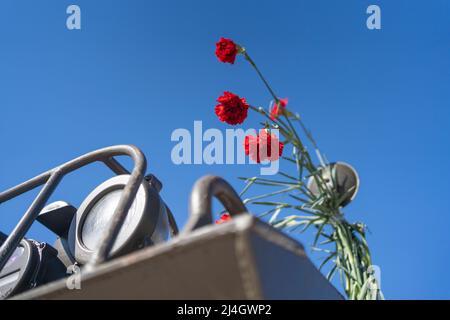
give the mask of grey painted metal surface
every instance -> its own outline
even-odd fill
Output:
[[[321,174],[321,178],[324,182],[325,186],[330,190],[334,190],[339,196],[340,201],[339,206],[344,207],[354,200],[358,192],[360,181],[356,170],[348,164],[343,162],[336,162],[320,168]],[[319,197],[322,191],[315,178],[311,176],[308,181],[308,188],[315,197]]]
[[[69,290],[66,285],[66,279],[37,288],[15,297],[15,299],[343,299],[338,292],[313,265],[306,255],[300,243],[249,214],[242,214],[221,225],[206,225],[187,234],[181,234],[169,242],[150,247],[104,263],[94,269],[81,272],[81,290]]]
[[[64,175],[96,161],[101,161],[117,174],[128,174],[127,170],[113,158],[119,155],[128,155],[133,159],[135,165],[109,226],[104,232],[102,244],[88,264],[81,271],[81,290],[69,290],[67,284],[72,278],[57,281],[26,292],[13,298],[20,299],[341,299],[343,298],[313,265],[298,242],[249,214],[236,192],[226,181],[219,177],[207,176],[197,182],[192,190],[190,207],[191,215],[182,233],[167,242],[133,252],[127,255],[106,261],[129,208],[144,177],[146,166],[146,159],[140,150],[134,146],[124,145],[100,149],[70,161],[0,194],[0,203],[4,202],[39,186],[44,185],[41,191],[16,227],[0,249],[0,270],[27,231]],[[216,196],[234,218],[230,221],[221,225],[213,225],[211,201]],[[169,211],[169,218],[174,229],[173,234],[177,233],[175,221]],[[159,181],[153,179],[153,185],[157,190],[161,188]]]
[[[340,295],[313,265],[298,242],[246,212],[246,208],[232,187],[220,177],[208,176],[202,178],[195,184],[191,195],[190,208],[191,214],[186,226],[180,234],[168,242],[156,245],[107,262],[92,269],[82,270],[79,281],[82,288],[70,290],[66,280],[61,281],[38,288],[16,297],[18,299],[342,299]],[[233,217],[231,221],[218,225],[212,224],[212,197],[217,197]]]

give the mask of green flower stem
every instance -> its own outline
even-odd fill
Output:
[[[291,122],[288,116],[283,113],[284,116],[288,122],[288,126],[284,125],[282,133],[288,133],[288,134],[283,134],[289,139],[294,133],[295,139],[291,140],[294,145],[299,148],[302,154],[306,155],[307,161],[306,169],[311,173],[317,171],[311,159],[309,154],[306,150],[301,140]],[[279,105],[280,102],[278,97],[253,60],[244,48],[241,48],[241,51],[245,58],[250,64],[254,69],[274,99],[276,104]],[[298,117],[298,120],[307,135],[313,143],[313,144],[317,149],[317,145],[312,137]],[[276,123],[281,127],[277,122],[282,123],[281,119],[273,119],[263,110],[263,114],[270,120]],[[316,184],[321,188],[321,183],[319,183],[320,178],[321,174],[314,174],[314,179],[316,180]],[[252,109],[260,113],[262,109],[257,109],[252,106]],[[289,135],[287,128],[285,127],[289,127],[291,131]]]
[[[254,184],[270,187],[285,187],[280,190],[245,199],[245,203],[249,203],[273,207],[263,214],[272,214],[270,221],[274,227],[296,230],[299,226],[303,226],[301,233],[313,225],[316,229],[314,248],[322,236],[325,240],[318,245],[334,244],[336,250],[332,251],[320,247],[316,250],[333,253],[322,262],[321,267],[331,261],[335,263],[327,277],[330,281],[336,271],[340,274],[341,280],[345,293],[349,299],[367,300],[384,298],[377,282],[369,272],[368,268],[373,264],[365,236],[364,228],[357,224],[350,224],[344,217],[339,206],[340,197],[336,192],[324,179],[320,167],[316,166],[291,120],[292,113],[285,107],[281,115],[273,119],[265,109],[249,106],[253,110],[261,114],[268,120],[264,125],[279,129],[281,133],[293,147],[293,158],[283,157],[283,159],[295,163],[298,175],[298,179],[285,173],[279,175],[291,179],[297,183],[278,180],[264,179],[255,177],[245,179],[247,183],[241,195],[246,192]],[[259,69],[244,48],[240,48],[240,52],[255,70],[277,105],[280,106],[280,100]],[[316,142],[298,115],[293,118],[299,124],[306,137],[314,147],[322,164],[321,154]],[[292,198],[301,203],[301,205],[270,201],[258,201],[258,200],[287,193]],[[311,216],[300,216],[292,215],[282,218],[278,218],[282,209],[291,209],[306,213]],[[314,195],[305,184],[303,180],[310,177],[314,179],[318,187],[319,195]],[[295,196],[300,192],[305,198]],[[332,176],[332,185],[336,184]]]
[[[270,121],[273,122],[283,135],[284,136],[289,140],[291,141],[292,139],[292,135],[289,131],[289,129],[287,125],[280,121],[274,121],[267,112],[262,108],[255,107],[251,105],[249,105],[249,108],[254,111],[261,114],[265,117]]]
[[[298,117],[299,118],[295,118],[295,119],[300,125],[303,131],[310,141],[312,145],[313,145],[316,150],[319,150],[319,148],[315,140],[310,132],[306,127],[301,119]]]
[[[271,87],[268,82],[262,74],[257,66],[245,50],[244,48],[242,53],[245,58],[255,70],[260,78],[263,82],[275,101],[278,103],[279,101],[279,99]]]

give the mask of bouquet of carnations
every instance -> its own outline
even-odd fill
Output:
[[[275,227],[289,231],[299,231],[314,230],[313,250],[326,253],[318,269],[330,264],[329,271],[326,276],[329,281],[338,273],[344,290],[349,299],[360,300],[369,300],[384,299],[375,275],[369,248],[366,239],[366,226],[362,223],[351,223],[347,221],[342,211],[344,200],[348,198],[348,194],[338,190],[336,179],[332,170],[328,177],[324,174],[327,168],[333,168],[325,160],[310,132],[306,128],[299,114],[292,111],[288,106],[288,99],[281,99],[274,91],[244,47],[229,39],[221,38],[216,44],[216,56],[221,62],[234,64],[237,56],[242,56],[253,68],[264,84],[273,100],[268,110],[249,104],[246,99],[227,91],[217,99],[215,113],[221,121],[233,125],[241,124],[247,119],[249,109],[263,117],[262,128],[256,135],[246,135],[244,142],[244,151],[256,163],[282,160],[291,164],[292,172],[278,171],[276,180],[260,176],[244,178],[245,186],[241,193],[242,197],[254,184],[273,189],[269,192],[245,199],[243,203],[263,206],[268,209],[259,216],[271,218],[267,221]],[[307,148],[306,142],[312,146],[318,161],[317,165]],[[226,212],[216,223],[221,223],[231,218]],[[289,201],[277,201],[276,197],[288,195]],[[312,181],[315,187],[314,191],[308,181]],[[347,193],[356,193],[351,188]]]

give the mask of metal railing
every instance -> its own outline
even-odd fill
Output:
[[[140,149],[132,145],[118,145],[96,150],[81,156],[54,168],[16,186],[0,193],[0,204],[38,187],[44,185],[39,193],[11,233],[7,238],[0,248],[0,271],[1,271],[14,251],[22,240],[56,188],[64,176],[89,164],[96,162],[102,162],[116,174],[130,174],[130,178],[126,185],[115,210],[110,224],[104,233],[99,247],[87,265],[91,267],[106,261],[113,246],[122,225],[135,197],[139,187],[144,178],[147,164],[145,156]],[[131,173],[125,168],[114,158],[116,156],[130,156],[134,162],[134,167]]]
[[[212,208],[212,203],[213,197],[217,198],[222,204],[230,215],[233,216],[249,212],[239,196],[231,185],[227,181],[220,177],[207,175],[197,180],[191,192],[189,206],[190,216],[182,232],[183,235],[188,234],[194,230],[213,223]]]

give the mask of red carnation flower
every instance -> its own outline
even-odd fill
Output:
[[[246,103],[246,99],[238,96],[230,92],[226,91],[224,94],[217,99],[218,103],[215,108],[215,112],[218,117],[220,121],[225,122],[232,125],[241,124],[247,117],[249,105]]]
[[[278,160],[281,155],[283,151],[284,145],[278,138],[275,134],[271,133],[269,134],[266,130],[262,130],[259,135],[255,136],[250,135],[246,136],[244,142],[245,154],[250,156],[250,158],[258,163],[262,162],[267,160],[274,161]],[[278,145],[278,152],[272,152],[272,147]]]
[[[275,102],[275,104],[272,109],[270,113],[270,116],[272,120],[275,120],[281,113],[282,115],[283,110],[284,109],[281,109],[286,107],[288,103],[288,99],[286,98],[284,99],[279,99],[279,103]]]
[[[228,39],[222,37],[216,44],[216,49],[215,53],[218,59],[222,62],[227,63],[234,64],[238,51],[238,47],[232,40]]]
[[[220,218],[215,221],[215,224],[221,224],[230,220],[231,220],[231,215],[229,213],[226,213],[222,214]]]

